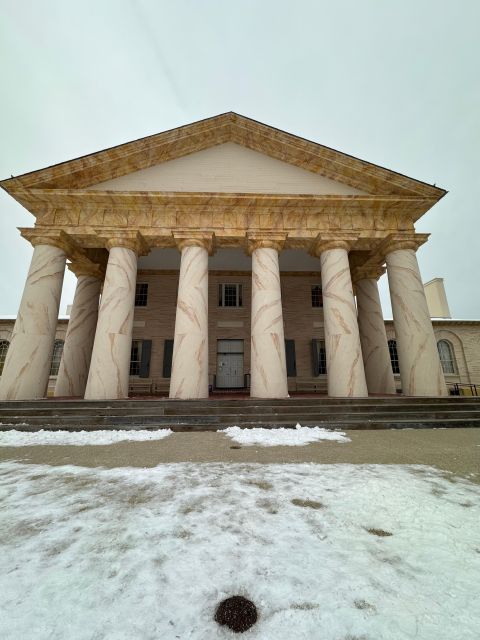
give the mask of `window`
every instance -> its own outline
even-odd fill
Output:
[[[389,350],[392,369],[394,374],[400,374],[397,346],[396,340],[392,339],[388,341],[388,346]]]
[[[136,283],[135,300],[135,307],[143,307],[147,306],[148,290],[148,283]]]
[[[9,342],[5,340],[0,340],[0,376],[2,375],[4,364],[6,359],[7,353],[9,346]]]
[[[312,307],[319,308],[323,308],[323,300],[322,289],[320,285],[312,285],[311,289],[311,293]]]
[[[444,374],[455,374],[455,367],[453,351],[452,345],[446,340],[440,340],[437,344],[440,360]]]
[[[58,374],[60,364],[63,352],[64,344],[63,340],[55,340],[51,362],[50,372],[49,375],[52,376],[57,376]]]
[[[218,305],[221,307],[242,307],[243,304],[242,299],[242,284],[229,284],[219,284],[219,300]]]
[[[324,340],[314,339],[312,341],[312,352],[313,374],[314,376],[323,375],[327,373],[326,355],[325,344]]]
[[[142,347],[142,340],[133,340],[132,343],[131,350],[130,369],[129,376],[139,376],[140,372],[141,365]]]

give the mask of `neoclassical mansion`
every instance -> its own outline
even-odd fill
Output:
[[[205,398],[213,390],[247,389],[254,398],[282,398],[295,391],[321,390],[336,398],[401,393],[408,396],[443,396],[456,385],[480,384],[480,322],[431,319],[415,253],[429,236],[415,232],[415,222],[444,196],[446,191],[230,112],[7,180],[0,185],[35,217],[35,225],[19,232],[35,247],[16,322],[0,321],[0,401],[45,398],[50,379],[56,397],[83,397],[88,400],[126,398],[132,389],[184,399]],[[57,317],[66,265],[78,277],[69,322]],[[387,270],[394,323],[383,320],[376,280]]]

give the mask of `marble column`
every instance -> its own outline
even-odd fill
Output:
[[[177,302],[171,376],[169,398],[192,399],[207,398],[209,394],[208,363],[208,256],[211,249],[211,240],[200,238],[177,238],[177,244],[181,252],[181,260]]]
[[[69,321],[67,330],[63,352],[56,383],[54,396],[59,397],[71,396],[80,397],[84,396],[89,370],[98,317],[100,291],[102,282],[100,274],[94,271],[86,265],[69,265],[70,269],[77,275],[77,283]]]
[[[107,242],[109,256],[100,306],[90,366],[85,393],[85,399],[94,400],[128,398],[128,391],[135,295],[138,254],[137,242],[127,239],[116,238]]]
[[[396,388],[391,363],[385,326],[378,289],[377,278],[383,273],[384,269],[367,271],[359,269],[354,276],[357,304],[359,331],[368,392],[374,394],[396,394]]]
[[[324,316],[325,345],[327,364],[327,373],[328,395],[335,397],[364,397],[368,396],[358,325],[357,315],[352,285],[348,255],[350,241],[333,239],[325,240],[319,239],[316,244],[314,252],[320,255]]]
[[[260,398],[283,398],[288,397],[288,392],[284,332],[278,251],[282,248],[285,237],[280,240],[251,238],[249,247],[252,257],[252,298],[251,321],[251,383],[250,396]]]
[[[438,352],[415,251],[416,245],[413,241],[393,244],[385,252],[399,362],[400,374],[403,394],[410,396],[444,396],[448,394]]]
[[[30,241],[35,245],[33,255],[2,375],[0,379],[0,400],[25,400],[45,397],[47,389],[64,275],[67,249],[60,241],[54,246],[50,243],[50,239],[38,237]]]

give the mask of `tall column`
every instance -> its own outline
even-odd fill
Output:
[[[281,249],[285,241],[285,234],[275,238],[271,235],[267,238],[260,238],[253,236],[249,236],[249,251],[252,256],[252,298],[251,321],[251,385],[250,396],[260,398],[283,398],[288,396],[283,317],[278,253]]]
[[[348,253],[351,244],[355,239],[338,234],[338,237],[318,238],[314,247],[314,254],[320,255],[324,318],[325,344],[327,364],[327,373],[328,395],[335,397],[368,397],[358,325],[349,264]]]
[[[396,394],[396,388],[391,363],[385,326],[378,289],[377,278],[384,272],[384,268],[367,270],[360,268],[355,271],[354,276],[357,304],[359,330],[366,380],[369,393],[378,394]]]
[[[176,314],[171,376],[169,398],[192,399],[207,398],[209,394],[208,363],[208,256],[212,249],[212,237],[205,236],[187,237],[180,234],[173,234],[181,253],[181,260]]]
[[[59,238],[42,237],[38,235],[29,239],[34,246],[34,250],[30,268],[25,285],[6,360],[0,382],[0,400],[25,400],[45,397],[47,389],[65,269],[67,244]]]
[[[99,300],[102,281],[101,273],[92,266],[77,264],[70,264],[69,268],[77,275],[77,283],[69,321],[68,325],[62,357],[57,377],[54,396],[58,397],[71,396],[84,396],[89,370],[98,316]]]
[[[119,399],[128,397],[129,369],[130,363],[138,254],[140,249],[140,242],[136,236],[118,234],[106,242],[109,255],[99,313],[85,395],[85,399]]]
[[[391,239],[384,247],[391,299],[403,394],[411,396],[441,396],[448,395],[429,312],[416,256],[416,249],[424,237],[419,235],[420,240]]]

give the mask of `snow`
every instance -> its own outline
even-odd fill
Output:
[[[156,639],[231,640],[236,636],[212,621],[217,602],[237,593],[253,599],[259,611],[259,622],[242,636],[249,639],[304,640],[389,639],[402,640],[415,637],[424,640],[477,639],[480,626],[478,583],[480,572],[479,487],[471,482],[421,466],[283,464],[165,464],[152,469],[105,469],[25,464],[10,461],[0,464],[0,624],[2,640],[32,639],[37,640],[152,640]],[[371,529],[391,533],[383,537],[367,531]]]
[[[12,430],[0,432],[0,447],[16,447],[38,445],[72,445],[76,446],[93,445],[107,445],[124,441],[146,441],[163,439],[173,433],[170,429],[150,430],[105,430],[79,431],[73,432],[61,430],[56,431],[42,430],[34,432],[25,432],[16,430]]]
[[[303,427],[297,423],[295,429],[283,428],[268,429],[262,428],[243,429],[237,426],[229,427],[218,432],[223,433],[233,439],[237,443],[245,445],[278,446],[302,446],[316,441],[327,440],[341,442],[351,442],[344,432],[336,432],[318,427]]]

